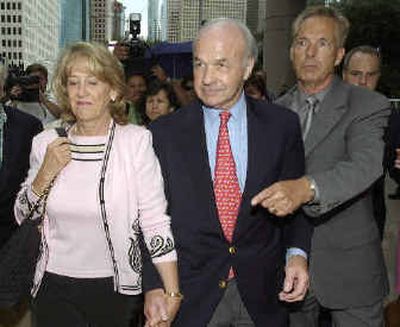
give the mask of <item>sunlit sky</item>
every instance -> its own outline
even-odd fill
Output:
[[[129,14],[132,13],[141,13],[142,17],[141,24],[141,36],[145,38],[147,37],[147,16],[148,0],[123,0],[121,1],[126,8],[125,12],[126,18],[127,19],[129,18]]]

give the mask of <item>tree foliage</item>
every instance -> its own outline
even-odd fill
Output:
[[[339,8],[349,20],[351,24],[349,35],[346,44],[346,49],[349,50],[355,46],[366,44],[376,47],[380,50],[382,62],[382,73],[379,88],[380,91],[389,96],[396,97],[400,97],[400,0],[364,0],[362,1],[348,1],[343,3],[337,4]]]

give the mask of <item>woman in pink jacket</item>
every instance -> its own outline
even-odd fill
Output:
[[[137,237],[142,233],[146,247],[161,276],[165,290],[165,295],[155,300],[148,324],[152,326],[163,320],[172,321],[180,304],[180,298],[174,242],[170,227],[170,218],[166,213],[166,202],[160,168],[152,147],[151,135],[145,128],[127,124],[125,105],[122,100],[125,89],[123,71],[118,61],[105,47],[88,43],[76,43],[66,50],[61,57],[54,78],[54,89],[63,113],[62,117],[68,127],[66,137],[59,137],[54,129],[44,131],[34,138],[30,159],[30,170],[16,201],[15,210],[18,223],[27,218],[33,205],[40,204],[31,219],[36,219],[44,213],[41,253],[37,264],[33,289],[33,318],[39,327],[86,326],[129,326],[133,311],[140,304],[142,261]]]

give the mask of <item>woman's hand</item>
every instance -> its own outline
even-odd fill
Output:
[[[50,143],[47,147],[46,153],[42,164],[39,170],[37,175],[32,184],[33,191],[39,195],[43,193],[45,189],[49,186],[52,181],[66,165],[70,162],[71,158],[71,154],[69,142],[68,138],[64,137],[59,137]]]
[[[155,289],[150,291],[146,292],[145,297],[144,311],[146,318],[146,322],[145,327],[170,327],[179,309],[181,301],[181,298],[167,296],[162,289]]]

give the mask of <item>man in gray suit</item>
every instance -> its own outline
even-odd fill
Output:
[[[382,138],[389,111],[389,103],[384,96],[346,83],[334,76],[334,69],[341,61],[344,55],[344,44],[349,26],[347,19],[332,8],[319,6],[306,8],[293,23],[293,40],[290,51],[291,58],[298,81],[297,85],[277,102],[298,112],[302,125],[306,159],[306,176],[299,179],[279,182],[262,191],[252,201],[253,205],[260,204],[278,216],[286,216],[301,206],[314,226],[310,259],[310,271],[311,287],[306,300],[290,315],[291,326],[318,327],[318,315],[320,306],[327,308],[331,313],[334,326],[347,327],[370,326],[383,327],[383,299],[387,292],[387,280],[377,227],[374,221],[370,187],[382,173],[382,161],[384,146]]]

